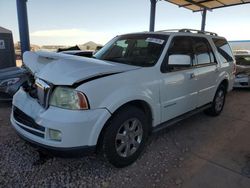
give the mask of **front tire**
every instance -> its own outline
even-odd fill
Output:
[[[104,156],[108,161],[116,167],[124,167],[129,165],[133,163],[139,156],[142,152],[148,137],[149,127],[145,113],[139,109],[133,106],[126,106],[114,114],[114,115],[108,122],[107,127],[103,135],[102,148]]]
[[[217,90],[213,100],[212,105],[209,109],[205,110],[205,113],[212,116],[216,116],[220,115],[220,114],[222,111],[224,107],[226,95],[226,87],[224,85],[220,85]]]

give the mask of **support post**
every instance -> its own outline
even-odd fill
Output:
[[[202,13],[202,17],[201,30],[202,31],[204,32],[205,31],[206,19],[207,10],[205,7]]]
[[[157,0],[150,0],[151,2],[150,17],[150,24],[149,31],[152,31],[153,32],[155,28],[155,20],[156,6]]]
[[[30,49],[29,31],[28,24],[27,7],[26,2],[27,4],[27,0],[16,0],[17,11],[18,19],[19,31],[21,47],[21,50],[22,56],[25,51],[29,51]]]

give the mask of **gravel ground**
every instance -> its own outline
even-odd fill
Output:
[[[19,138],[11,126],[9,120],[11,105],[7,103],[0,103],[0,187],[56,187],[60,186],[71,187],[162,187],[185,187],[185,182],[198,175],[194,173],[187,173],[187,169],[191,161],[199,161],[196,157],[195,151],[202,149],[203,145],[194,144],[199,142],[209,144],[210,135],[217,121],[226,121],[227,118],[220,116],[219,119],[209,117],[201,113],[194,116],[174,126],[154,135],[151,137],[143,154],[135,163],[128,167],[122,169],[118,169],[105,162],[99,156],[92,154],[83,157],[73,158],[61,158],[41,153],[36,149],[32,147]],[[241,95],[246,98],[250,97],[249,92],[244,91],[242,95],[240,91],[230,93],[227,101],[233,101],[236,96]],[[216,144],[211,140],[212,146]],[[230,106],[226,106],[228,112]],[[219,134],[221,130],[217,129]]]

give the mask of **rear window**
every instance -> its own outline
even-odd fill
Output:
[[[225,39],[221,39],[213,38],[213,41],[218,50],[221,62],[225,63],[228,62],[232,62],[233,60],[233,54],[229,45]]]

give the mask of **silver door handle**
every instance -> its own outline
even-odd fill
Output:
[[[192,79],[196,77],[194,73],[191,73],[190,75],[190,79]]]

